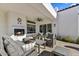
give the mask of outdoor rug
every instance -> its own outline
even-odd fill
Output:
[[[52,53],[48,51],[44,51],[37,56],[52,56]]]

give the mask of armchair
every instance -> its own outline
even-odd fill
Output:
[[[53,33],[52,35],[51,33],[47,35],[46,44],[48,46],[53,48]]]

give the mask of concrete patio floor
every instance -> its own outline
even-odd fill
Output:
[[[52,52],[55,48],[56,46],[61,47],[64,47],[68,49],[69,50],[69,54],[71,54],[67,56],[79,56],[79,51],[71,48],[65,47],[66,46],[71,46],[79,48],[79,45],[77,44],[69,43],[56,40],[56,45],[55,44],[54,48],[51,48],[46,46],[45,50],[43,46],[41,46],[40,51],[40,53],[44,51],[47,51]],[[38,48],[37,49],[38,51]]]
[[[77,44],[69,43],[61,41],[56,40],[56,46],[64,47],[67,46],[71,46],[79,48],[79,45]],[[68,50],[69,48],[70,53],[69,51],[70,55],[71,56],[79,56],[79,51],[71,48],[66,47]]]

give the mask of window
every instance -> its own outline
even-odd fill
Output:
[[[43,31],[43,27],[44,26],[40,25],[40,30],[41,34]]]
[[[42,25],[40,25],[40,32],[42,33],[46,33],[46,24]]]
[[[52,32],[52,24],[47,24],[47,32]]]
[[[37,31],[35,29],[35,25],[27,24],[27,33],[35,33]]]
[[[27,31],[28,35],[30,33],[36,33],[36,23],[31,21],[28,22],[27,20]]]
[[[40,25],[40,31],[41,33],[52,32],[52,24],[42,24],[44,25]]]

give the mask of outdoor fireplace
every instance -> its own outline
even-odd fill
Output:
[[[23,29],[14,29],[14,35],[24,35],[25,34],[25,30]]]

